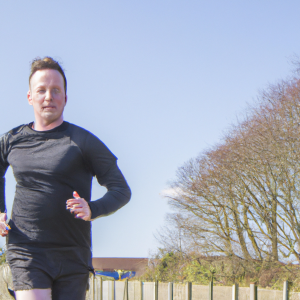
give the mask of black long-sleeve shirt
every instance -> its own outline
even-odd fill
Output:
[[[91,223],[77,218],[66,209],[66,200],[73,198],[72,194],[74,190],[89,203],[92,214],[92,219],[113,213],[129,201],[131,194],[130,190],[123,176],[116,163],[117,159],[101,141],[88,131],[64,121],[60,126],[48,131],[35,131],[31,128],[31,124],[20,126],[3,135],[0,139],[0,212],[6,211],[5,204],[5,175],[7,168],[11,165],[16,181],[16,189],[11,218],[9,223],[10,227],[7,244],[22,244],[55,247],[82,247],[90,249],[91,243]],[[96,176],[99,183],[107,188],[107,193],[101,198],[95,201],[91,201],[91,185],[93,176]]]

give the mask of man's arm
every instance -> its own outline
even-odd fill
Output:
[[[129,202],[131,195],[131,191],[123,175],[119,169],[116,163],[111,166],[111,167],[104,176],[100,177],[97,176],[97,179],[100,185],[105,186],[107,190],[106,194],[101,198],[95,201],[89,202],[89,204],[91,211],[91,219],[96,219],[96,218],[109,215],[113,213]]]
[[[5,192],[5,174],[9,166],[8,162],[7,161],[7,135],[4,135],[0,137],[0,235],[2,236],[6,236],[8,232],[6,229],[6,225],[5,222],[7,218],[6,213]]]
[[[5,174],[9,166],[8,162],[7,161],[7,152],[6,154],[7,146],[7,135],[5,134],[0,137],[0,212],[2,213],[6,212],[5,197]]]
[[[129,202],[131,195],[131,191],[123,175],[117,165],[117,159],[103,143],[96,137],[92,135],[89,135],[86,141],[85,154],[86,160],[90,168],[97,179],[100,185],[105,186],[107,190],[106,194],[101,198],[95,201],[92,201],[88,203],[91,210],[91,219],[96,219],[96,218],[109,215],[113,213]]]

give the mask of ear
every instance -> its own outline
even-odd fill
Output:
[[[67,103],[67,94],[65,97],[65,106]]]
[[[27,93],[27,97],[29,104],[29,105],[33,105],[32,102],[31,94],[30,89]]]

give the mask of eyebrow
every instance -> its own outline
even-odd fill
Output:
[[[45,84],[41,84],[37,86],[36,85],[35,89],[44,88],[45,88]],[[56,89],[61,89],[61,87],[59,85],[55,85],[50,88],[53,89],[55,88]]]

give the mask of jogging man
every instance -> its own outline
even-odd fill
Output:
[[[84,300],[89,274],[92,269],[91,258],[91,220],[113,213],[129,201],[131,192],[123,176],[116,163],[117,159],[99,139],[88,131],[63,120],[63,113],[67,100],[67,81],[63,70],[58,62],[49,57],[35,59],[32,63],[29,79],[29,90],[27,96],[29,104],[33,106],[35,121],[11,130],[0,138],[0,234],[7,237],[7,260],[11,268],[15,293],[17,300],[33,300],[37,299],[50,300]],[[16,190],[10,222],[6,225],[5,186],[5,172],[11,165],[16,181]],[[91,202],[91,186],[93,175],[97,178],[99,184],[107,188],[107,193],[100,199]]]

